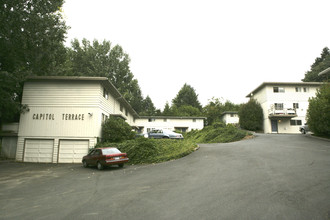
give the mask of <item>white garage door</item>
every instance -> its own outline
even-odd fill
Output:
[[[86,155],[88,152],[89,145],[89,141],[87,140],[60,140],[59,155],[58,163],[81,163],[82,157]]]
[[[53,160],[54,140],[46,140],[38,139],[34,140],[30,139],[26,139],[25,143],[24,162],[32,162],[51,163]]]

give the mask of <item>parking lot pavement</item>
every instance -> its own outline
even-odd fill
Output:
[[[181,159],[158,164],[131,166],[126,166],[122,169],[115,167],[101,171],[94,168],[84,168],[79,164],[39,164],[8,162],[0,162],[0,219],[137,219],[321,219],[330,219],[330,146],[328,141],[320,140],[303,135],[261,135],[257,134],[256,138],[238,142],[223,144],[201,144],[199,150]]]

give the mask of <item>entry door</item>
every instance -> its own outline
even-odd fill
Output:
[[[276,120],[271,120],[271,124],[272,132],[274,133],[278,133],[278,121]]]

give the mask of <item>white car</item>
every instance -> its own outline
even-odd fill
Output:
[[[304,125],[299,127],[299,131],[303,134],[305,134],[310,131],[308,125],[306,124]]]
[[[156,129],[149,132],[148,133],[148,138],[163,139],[169,138],[170,139],[183,139],[183,135],[178,133],[173,132],[173,131],[162,129]]]

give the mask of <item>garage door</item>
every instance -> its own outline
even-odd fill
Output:
[[[53,162],[53,158],[54,140],[48,140],[38,139],[34,140],[30,139],[26,139],[25,143],[24,162],[34,162],[49,163]]]
[[[87,140],[60,140],[59,155],[58,163],[81,163],[82,157],[86,155],[88,152],[89,145],[89,141]]]

